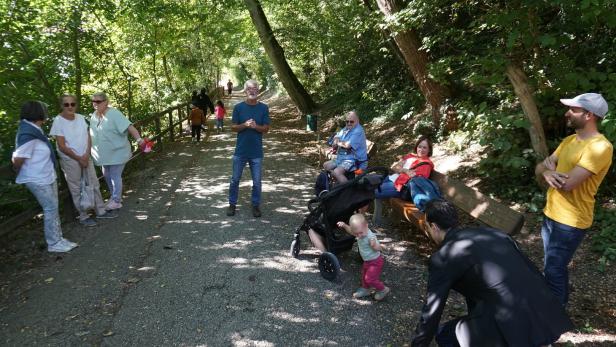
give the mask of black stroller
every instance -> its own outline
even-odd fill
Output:
[[[319,257],[319,269],[322,276],[330,281],[336,279],[340,271],[340,264],[335,254],[351,249],[355,241],[355,237],[337,228],[336,223],[342,221],[348,223],[350,218],[358,209],[367,205],[374,199],[374,192],[389,173],[387,168],[377,167],[368,169],[363,173],[343,184],[338,185],[329,191],[324,191],[316,198],[309,201],[308,206],[309,213],[301,226],[296,229],[290,249],[290,255],[297,258],[300,251],[300,232],[312,230],[321,240],[325,250]]]

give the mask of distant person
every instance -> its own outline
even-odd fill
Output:
[[[368,223],[363,214],[358,213],[351,216],[348,225],[342,221],[337,223],[337,227],[356,237],[359,251],[363,261],[361,280],[361,287],[354,292],[353,297],[360,298],[370,296],[372,289],[376,290],[374,296],[374,300],[381,301],[390,293],[390,288],[384,285],[380,278],[384,263],[384,259],[381,253],[383,249],[376,236],[368,227]]]
[[[208,109],[210,112],[210,114],[214,114],[214,106],[210,98],[207,93],[205,88],[202,88],[197,100],[196,106],[202,110],[207,120],[208,113]]]
[[[233,82],[229,79],[227,83],[227,87],[228,95],[230,96],[232,93],[233,86]]]
[[[12,162],[17,174],[16,183],[25,185],[35,197],[42,208],[44,216],[44,232],[48,252],[68,252],[78,245],[68,240],[63,237],[60,223],[58,201],[58,192],[55,167],[56,163],[56,157],[50,142],[41,127],[48,117],[47,107],[39,101],[26,101],[21,108],[19,126],[17,132],[15,150],[12,155]]]
[[[613,147],[607,138],[598,131],[598,125],[608,112],[608,104],[600,94],[587,93],[579,95],[572,99],[560,99],[561,103],[569,107],[565,115],[567,126],[575,129],[575,134],[566,137],[552,154],[536,166],[535,174],[549,185],[541,232],[544,246],[544,273],[550,287],[564,306],[568,303],[568,271],[567,267],[593,221],[593,214],[596,194],[599,186],[609,170],[612,161]]]
[[[325,162],[323,166],[325,170],[330,171],[338,183],[344,183],[348,181],[345,174],[360,169],[365,170],[368,165],[366,138],[364,130],[359,122],[359,118],[355,111],[350,111],[346,117],[346,127],[339,131],[334,137],[332,144],[336,151],[336,159]]]
[[[123,186],[122,175],[125,165],[131,157],[132,152],[130,143],[127,137],[128,133],[134,138],[140,147],[145,141],[141,137],[138,131],[126,117],[117,109],[108,105],[108,99],[106,94],[102,92],[98,92],[93,94],[91,99],[94,111],[90,116],[90,133],[92,144],[92,157],[96,165],[101,166],[104,177],[111,195],[105,207],[108,210],[116,210],[122,208],[122,192]]]
[[[233,110],[232,117],[232,124],[231,129],[238,133],[237,138],[235,152],[232,158],[233,168],[229,191],[229,206],[226,215],[231,216],[235,215],[239,192],[239,185],[244,168],[248,162],[250,168],[253,183],[251,200],[252,204],[252,213],[254,217],[261,217],[260,203],[261,201],[261,181],[263,154],[263,149],[262,140],[263,134],[268,132],[270,123],[269,112],[268,106],[258,100],[259,88],[258,82],[254,80],[247,80],[244,85],[246,96],[246,100],[236,105]]]
[[[426,203],[426,228],[440,248],[430,257],[426,300],[419,318],[411,346],[429,346],[435,335],[438,346],[517,346],[534,347],[548,345],[556,341],[561,334],[574,328],[563,307],[550,290],[543,276],[534,265],[520,250],[512,238],[499,230],[483,227],[459,227],[456,208],[446,200],[437,199]],[[438,326],[451,288],[466,298],[467,315]]]
[[[224,119],[226,112],[226,108],[225,110],[224,104],[221,100],[217,100],[216,102],[216,106],[214,107],[216,120],[216,128],[218,133],[219,133],[225,130],[223,128],[224,124]]]
[[[202,126],[206,123],[206,119],[203,111],[193,104],[191,104],[191,112],[189,120],[191,125],[191,138],[192,142],[200,142]]]
[[[55,136],[60,165],[64,174],[74,204],[79,214],[79,223],[89,227],[97,225],[96,221],[89,216],[88,212],[80,208],[80,199],[82,175],[86,175],[87,180],[93,191],[94,208],[97,219],[114,218],[118,215],[106,210],[100,190],[100,186],[91,156],[91,141],[86,121],[83,115],[76,113],[78,106],[74,95],[64,94],[60,99],[61,113],[55,117],[49,134]]]
[[[389,176],[380,186],[375,192],[375,199],[394,198],[410,198],[419,210],[423,212],[427,202],[436,198],[440,198],[440,191],[438,185],[429,178],[435,166],[430,158],[432,154],[433,146],[431,140],[426,136],[420,136],[416,142],[414,148],[414,153],[410,153],[406,155],[397,163],[391,168],[395,173]]]

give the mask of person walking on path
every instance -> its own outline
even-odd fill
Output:
[[[358,213],[351,216],[349,222],[350,226],[342,221],[337,222],[337,227],[356,237],[359,251],[363,261],[361,279],[361,287],[354,292],[353,297],[358,298],[366,297],[371,295],[370,289],[376,289],[374,296],[375,300],[382,301],[390,291],[390,288],[384,285],[380,278],[384,263],[384,259],[381,253],[383,249],[376,236],[369,228],[366,220],[363,214]]]
[[[227,87],[228,95],[230,96],[232,93],[233,86],[233,82],[229,79],[227,83]]]
[[[253,183],[251,200],[252,204],[252,212],[254,217],[260,217],[261,185],[262,163],[264,157],[262,139],[264,134],[268,132],[270,123],[269,112],[269,107],[258,100],[259,86],[257,81],[253,80],[247,80],[244,85],[246,96],[246,100],[237,104],[234,108],[232,115],[232,130],[238,133],[237,137],[235,151],[232,159],[232,175],[229,190],[229,206],[226,215],[231,216],[235,215],[239,192],[239,185],[244,168],[248,162],[250,169]]]
[[[588,229],[592,224],[595,198],[598,188],[608,171],[612,161],[613,145],[598,130],[598,124],[608,112],[607,102],[599,93],[585,93],[570,99],[560,99],[561,103],[569,107],[565,115],[567,126],[575,129],[575,134],[566,137],[552,154],[536,166],[535,172],[539,179],[549,185],[541,230],[544,248],[544,273],[550,287],[564,306],[568,301],[568,272],[567,267]]]
[[[132,124],[118,109],[108,106],[108,99],[106,94],[102,92],[98,92],[92,95],[92,103],[95,110],[90,116],[90,132],[92,144],[92,157],[97,165],[102,167],[102,171],[109,190],[111,192],[111,196],[106,205],[106,210],[116,210],[121,208],[123,182],[122,175],[125,165],[131,157],[131,146],[126,134],[129,134],[134,138],[140,147],[144,142],[138,131]]]
[[[205,88],[202,88],[200,93],[198,96],[197,102],[196,106],[200,108],[203,112],[207,120],[208,111],[209,109],[210,113],[210,114],[214,114],[214,106],[210,98],[207,93]]]
[[[548,345],[558,340],[561,334],[574,328],[563,307],[551,291],[541,273],[529,259],[522,253],[513,239],[501,231],[485,227],[459,227],[456,206],[442,199],[428,201],[426,208],[426,228],[439,247],[430,257],[426,300],[419,318],[411,346],[429,346],[434,336],[439,346],[473,346],[486,347],[523,346],[534,347]],[[468,314],[438,326],[451,288],[465,296]]]
[[[224,117],[226,113],[226,110],[222,101],[221,100],[217,100],[215,108],[216,124],[216,128],[218,133],[224,131],[223,127],[224,123]]]
[[[60,222],[58,198],[58,191],[55,168],[56,164],[56,158],[50,142],[41,127],[48,117],[47,107],[39,101],[28,101],[21,106],[20,121],[16,137],[16,148],[12,155],[12,162],[17,174],[16,183],[25,185],[35,197],[43,210],[44,218],[44,232],[48,252],[68,252],[79,245],[63,238]]]
[[[205,124],[206,119],[203,111],[193,104],[191,104],[191,111],[189,120],[191,125],[191,138],[192,142],[200,142],[202,126]]]
[[[78,106],[74,95],[64,94],[60,98],[61,113],[55,117],[49,134],[55,136],[60,165],[64,174],[74,204],[79,213],[79,223],[85,226],[96,226],[96,221],[90,217],[87,211],[80,208],[80,199],[82,175],[86,175],[87,180],[93,189],[94,210],[98,219],[114,218],[118,215],[106,209],[100,191],[99,183],[91,156],[91,140],[84,116],[76,112]]]

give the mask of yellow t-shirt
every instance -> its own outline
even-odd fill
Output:
[[[593,173],[589,178],[585,180],[576,188],[568,192],[550,187],[547,194],[547,203],[543,213],[548,217],[560,223],[582,229],[588,228],[592,225],[595,199],[598,188],[608,171],[612,161],[613,145],[601,134],[585,140],[579,140],[575,134],[565,138],[554,152],[558,159],[556,171],[566,173],[572,170],[575,166],[579,166]]]

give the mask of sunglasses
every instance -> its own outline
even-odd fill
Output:
[[[99,104],[106,101],[107,100],[92,100],[92,104],[93,103]]]
[[[353,120],[347,120],[346,123],[348,124],[352,124],[356,122]]]
[[[72,107],[75,107],[76,105],[76,103],[72,102],[74,103],[63,103],[64,108],[65,107],[70,107],[68,106]]]

